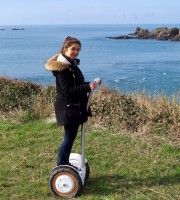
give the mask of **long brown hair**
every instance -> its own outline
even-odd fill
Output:
[[[78,39],[74,37],[68,36],[64,41],[62,47],[60,51],[60,53],[64,54],[65,52],[64,53],[65,48],[68,48],[74,44],[74,43],[79,45],[81,50],[81,43]]]

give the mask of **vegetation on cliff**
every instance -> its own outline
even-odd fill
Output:
[[[103,128],[113,127],[117,130],[124,130],[132,133],[141,134],[152,134],[163,135],[172,140],[173,144],[177,144],[180,139],[180,105],[177,100],[178,96],[175,94],[171,100],[165,95],[161,94],[157,96],[148,96],[143,93],[123,94],[119,91],[103,86],[93,96],[91,107],[93,116],[90,120],[94,126],[100,129]],[[2,77],[0,79],[0,87],[1,89],[0,94],[1,98],[0,103],[0,112],[6,116],[15,115],[17,119],[22,122],[26,122],[30,119],[44,118],[50,116],[54,111],[55,87],[50,85],[46,87],[27,81],[9,79]]]

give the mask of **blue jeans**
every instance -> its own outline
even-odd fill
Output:
[[[57,162],[57,166],[60,165],[68,165],[69,163],[69,158],[73,144],[78,132],[79,124],[78,125],[70,126],[64,126],[64,139],[59,148],[58,153]]]

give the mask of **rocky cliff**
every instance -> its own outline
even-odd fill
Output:
[[[150,31],[147,29],[143,29],[139,27],[137,27],[134,33],[131,33],[127,35],[123,36],[111,37],[107,37],[105,38],[112,39],[150,39],[163,40],[180,41],[180,29],[176,28],[166,28],[168,27],[157,28],[152,31]]]

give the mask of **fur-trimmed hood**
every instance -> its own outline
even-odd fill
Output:
[[[63,55],[59,53],[60,54],[57,54],[52,57],[45,62],[45,68],[50,71],[62,71],[70,67],[68,66],[72,64],[63,56]]]

